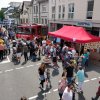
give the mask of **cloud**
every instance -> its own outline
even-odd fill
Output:
[[[2,0],[2,3],[1,0],[0,1],[0,9],[3,7],[8,7],[10,2],[16,2],[16,0]],[[32,0],[17,0],[17,2],[30,1]]]

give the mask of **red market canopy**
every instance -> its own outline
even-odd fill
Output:
[[[54,32],[49,32],[48,34],[52,36],[60,38],[71,42],[82,43],[96,42],[100,41],[100,37],[95,36],[88,32],[83,28],[82,27],[70,26],[63,26],[62,28]]]

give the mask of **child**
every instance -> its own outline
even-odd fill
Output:
[[[45,74],[46,72],[46,78],[47,88],[48,86],[49,84],[49,87],[51,87],[50,74],[50,70],[51,69],[47,68]]]

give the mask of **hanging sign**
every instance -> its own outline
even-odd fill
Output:
[[[87,27],[91,28],[93,26],[91,22],[77,22],[76,25],[78,26]]]

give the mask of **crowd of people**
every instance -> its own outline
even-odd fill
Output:
[[[85,77],[85,73],[84,75],[87,66],[88,66],[90,52],[86,49],[85,48],[81,54],[76,50],[74,45],[70,46],[72,47],[68,47],[68,45],[64,44],[63,46],[57,43],[51,42],[47,42],[47,39],[40,39],[40,41],[37,37],[32,40],[28,40],[19,39],[17,40],[13,31],[10,29],[7,31],[2,31],[2,28],[0,28],[0,61],[1,61],[11,53],[10,51],[12,47],[12,60],[14,63],[15,64],[19,64],[21,61],[21,57],[24,56],[24,60],[27,64],[28,59],[34,62],[38,60],[41,60],[42,57],[40,56],[44,56],[43,62],[42,62],[40,67],[38,69],[40,84],[40,88],[44,90],[45,90],[44,85],[45,82],[46,84],[46,86],[50,88],[52,87],[51,81],[50,78],[50,69],[47,67],[50,66],[55,70],[59,70],[57,69],[61,66],[58,65],[58,61],[59,59],[62,63],[63,72],[62,73],[61,79],[58,83],[58,91],[60,99],[61,100],[75,100],[75,92],[82,93],[83,93],[83,85]],[[76,77],[78,80],[78,84],[76,84],[75,80]],[[94,99],[92,100],[98,100],[96,99],[92,98]],[[23,100],[25,99],[20,99]],[[52,67],[51,65],[52,63]],[[76,85],[76,88],[75,86]]]
[[[15,34],[12,30],[12,29],[7,30],[3,27],[0,27],[0,61],[1,61],[7,57],[7,55],[10,55],[10,40],[14,39],[15,35]]]

